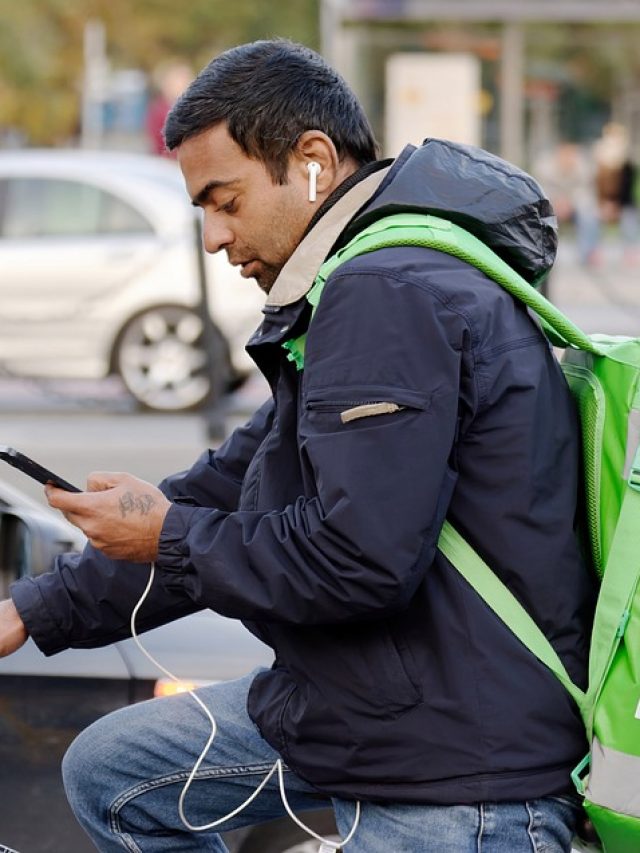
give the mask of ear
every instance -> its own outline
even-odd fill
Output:
[[[327,197],[343,179],[341,166],[334,143],[323,131],[309,130],[301,134],[291,156],[290,167],[290,176],[306,185],[309,179],[308,163],[315,162],[319,165],[315,178],[318,197]]]

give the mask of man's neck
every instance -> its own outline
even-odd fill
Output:
[[[347,174],[343,181],[337,186],[317,210],[311,219],[303,235],[303,240],[316,224],[337,201],[358,183],[370,175],[389,164],[390,161],[378,160],[366,164]]]
[[[317,272],[336,241],[348,223],[362,206],[370,199],[388,171],[388,161],[377,161],[366,166],[354,173],[339,185],[321,206],[309,225],[300,243],[282,269],[267,297],[266,305],[275,307],[290,304],[303,297],[312,284]]]

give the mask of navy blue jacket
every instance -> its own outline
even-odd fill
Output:
[[[306,299],[267,305],[264,321],[249,349],[272,386],[273,397],[216,452],[205,453],[191,470],[165,481],[162,488],[174,501],[163,528],[157,564],[160,578],[140,616],[145,629],[205,606],[241,620],[275,651],[275,666],[256,677],[249,695],[249,712],[261,731],[293,770],[329,794],[375,800],[426,803],[465,803],[533,798],[567,791],[570,771],[587,750],[578,711],[556,678],[515,639],[435,547],[445,515],[466,536],[539,624],[577,683],[583,686],[594,591],[573,534],[578,483],[577,415],[553,352],[523,306],[469,264],[427,248],[402,247],[382,250],[347,261],[329,279],[308,332],[304,372],[288,361],[281,344],[310,322]],[[435,142],[405,151],[338,241],[374,218],[399,209],[436,211],[474,230],[531,279],[550,265],[556,243],[550,209],[534,182],[495,158],[458,146]],[[35,640],[48,655],[64,647],[100,645],[128,634],[128,617],[147,576],[129,564],[110,561],[89,547],[82,556],[60,558],[55,572],[14,585],[12,595]],[[446,197],[458,201],[445,211]]]

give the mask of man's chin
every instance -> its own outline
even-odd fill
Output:
[[[255,271],[252,276],[262,291],[267,294],[270,292],[278,277],[280,270],[275,270],[271,268],[260,268]]]

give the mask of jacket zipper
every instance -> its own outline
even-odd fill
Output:
[[[340,411],[346,407],[350,407],[379,404],[383,402],[390,402],[377,399],[375,400],[350,400],[328,401],[308,401],[305,408],[309,409],[327,412]]]

